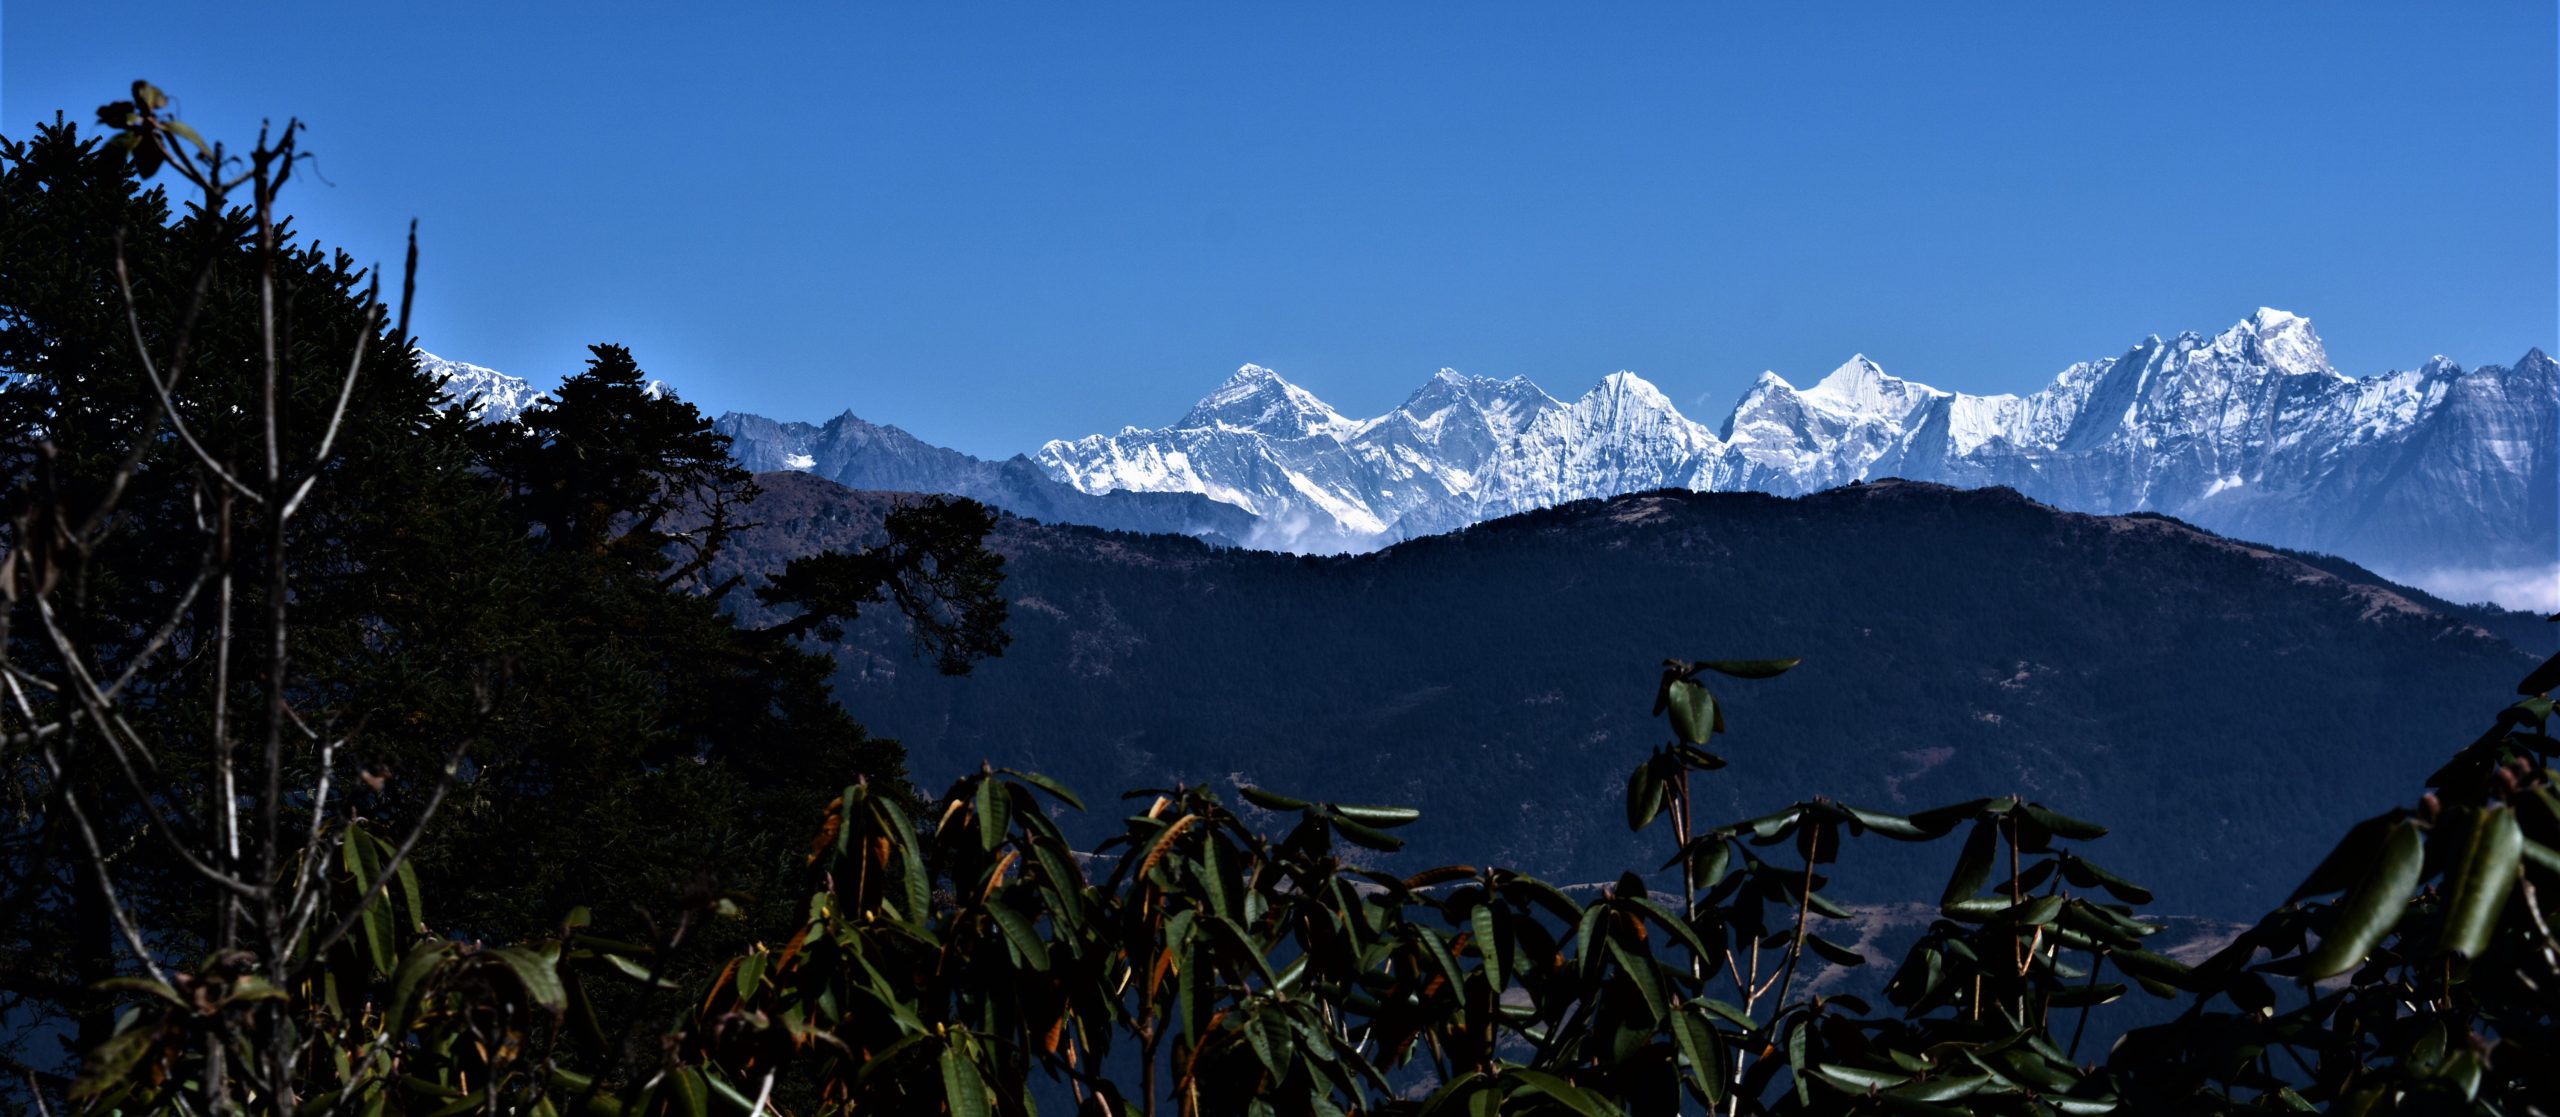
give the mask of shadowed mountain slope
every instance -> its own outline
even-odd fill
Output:
[[[875,730],[901,738],[928,783],[986,760],[1049,772],[1087,793],[1104,819],[1121,810],[1100,798],[1129,786],[1239,779],[1310,797],[1417,805],[1427,816],[1397,867],[1492,860],[1581,881],[1660,861],[1657,834],[1631,840],[1620,813],[1625,774],[1664,733],[1647,715],[1659,657],[1803,656],[1803,666],[1774,681],[1721,683],[1733,733],[1715,746],[1733,765],[1699,781],[1701,822],[1736,820],[1815,794],[1892,811],[2015,791],[2119,827],[2096,851],[2109,866],[2156,886],[2173,911],[2250,917],[2283,897],[2348,822],[2412,798],[2425,774],[2484,725],[2535,659],[2481,625],[2531,638],[2519,619],[2444,605],[2332,560],[2309,561],[2153,516],[2104,517],[2060,512],[2009,492],[1888,481],[1796,497],[1663,491],[1565,505],[1357,556],[1321,558],[1214,549],[1190,540],[1004,521],[993,543],[1007,555],[1014,645],[968,677],[944,678],[908,657],[905,634],[871,623],[846,637],[839,693]],[[862,542],[897,495],[848,492],[804,475],[775,475],[737,563],[770,569],[791,554]],[[1937,857],[1885,846],[1862,855],[1870,865],[1944,873]]]

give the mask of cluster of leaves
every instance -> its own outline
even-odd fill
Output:
[[[2425,807],[2362,826],[2303,887],[2303,897],[2350,890],[2339,905],[2289,905],[2196,968],[2143,945],[2162,928],[2137,911],[2153,897],[2077,849],[2104,829],[2013,795],[1896,816],[1820,799],[1678,840],[1684,891],[1663,898],[1632,873],[1588,899],[1508,870],[1450,866],[1399,879],[1359,867],[1339,844],[1390,851],[1411,812],[1304,802],[1247,787],[1247,804],[1299,816],[1282,838],[1263,838],[1204,789],[1163,791],[1117,842],[1112,872],[1093,881],[1042,811],[1041,795],[1073,798],[1030,775],[985,771],[952,788],[927,835],[861,788],[849,789],[813,857],[834,886],[811,898],[811,920],[781,953],[742,959],[686,1024],[693,1058],[710,1078],[773,1076],[810,1052],[828,1103],[905,1111],[1026,1112],[1038,1073],[1066,1083],[1088,1111],[1121,1113],[1131,1045],[1145,1112],[1168,1098],[1179,1112],[1672,1112],[1683,1105],[1777,1113],[2090,1113],[2241,1109],[2425,1112],[2433,1102],[2525,1113],[2543,1096],[2554,944],[2533,879],[2554,869],[2547,698],[2521,701],[2440,773]],[[1867,957],[1812,927],[1856,917],[1823,894],[1846,837],[1924,841],[1963,834],[1933,920],[1883,986],[1884,1011],[1853,995],[1794,992],[1805,966],[1861,966]],[[1674,737],[1630,777],[1630,823],[1687,818],[1685,774],[1723,763],[1706,748],[1723,719],[1702,672],[1766,678],[1789,663],[1670,663],[1659,702]],[[2133,1032],[2105,1061],[2078,1058],[2092,1012],[2134,990],[2187,1004],[2177,1023]],[[2353,973],[2280,1013],[2267,974],[2313,980]],[[2430,861],[2412,837],[2441,827],[2455,836]],[[2538,696],[2560,669],[2549,665],[2522,685]]]
[[[1144,790],[1121,835],[1088,854],[1069,845],[1051,813],[1083,806],[1072,792],[1034,774],[989,767],[958,781],[923,814],[863,783],[833,802],[807,860],[819,884],[789,936],[736,957],[669,1029],[661,1073],[619,1088],[559,1070],[474,1101],[622,1113],[752,1111],[785,1095],[812,1112],[1031,1114],[1045,1097],[1087,1113],[1499,1113],[2074,1114],[2264,1110],[2538,1112],[2554,947],[2534,887],[2551,888],[2551,782],[2514,761],[2546,741],[2547,700],[2522,702],[2440,775],[2438,796],[2479,794],[2497,804],[2425,807],[2360,828],[2302,890],[2349,900],[2289,905],[2196,967],[2144,945],[2163,928],[2138,910],[2152,895],[2086,856],[2101,827],[2013,795],[1898,815],[1817,799],[1687,837],[1673,859],[1685,891],[1660,891],[1632,872],[1603,888],[1562,887],[1499,868],[1447,866],[1400,877],[1372,869],[1414,811],[1303,801],[1260,788]],[[1807,977],[1869,964],[1873,955],[1822,928],[1861,925],[1861,912],[1831,899],[1825,869],[1866,836],[1956,846],[1937,912],[1872,1000]],[[1700,672],[1768,675],[1784,664],[1672,664],[1663,708],[1674,736],[1630,783],[1676,785],[1659,756],[1712,768],[1716,702]],[[2078,1052],[2095,1010],[2139,991],[2180,1009],[2176,1023],[2132,1031],[2103,1058]],[[2456,835],[2434,862],[2396,835],[2440,831]],[[648,977],[640,957],[606,954],[624,977]],[[1683,811],[1662,792],[1639,826]]]
[[[2560,655],[2519,683],[2520,701],[2499,712],[2492,726],[2435,772],[2421,801],[2356,825],[2288,900],[2196,967],[2182,987],[2196,998],[2174,1024],[2131,1031],[2114,1053],[2130,1095],[2156,1106],[2203,1113],[2320,1107],[2338,1113],[2560,1112],[2560,908],[2560,788],[2555,788],[2552,690],[2560,689]]]

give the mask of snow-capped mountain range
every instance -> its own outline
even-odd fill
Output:
[[[1033,458],[1055,477],[1084,491],[1192,491],[1251,510],[1266,527],[1249,542],[1291,550],[1370,546],[1568,501],[1663,487],[1795,495],[1884,476],[2013,489],[2064,509],[2110,513],[2157,510],[2239,538],[2342,555],[2456,596],[2549,604],[2560,597],[2560,368],[2538,348],[2512,365],[2465,370],[2440,356],[2419,369],[2354,379],[2335,371],[2307,318],[2265,308],[2218,334],[2147,338],[2120,356],[2071,366],[2033,395],[1972,396],[1898,378],[1861,354],[1807,388],[1764,372],[1717,430],[1686,418],[1658,388],[1631,372],[1614,373],[1577,400],[1562,402],[1522,379],[1494,380],[1442,370],[1393,412],[1351,420],[1271,370],[1247,364],[1174,425],[1049,442]]]
[[[2240,539],[2341,555],[2448,597],[2560,609],[2560,365],[2536,348],[2511,365],[2464,369],[2440,356],[2417,369],[2352,379],[2332,368],[2309,320],[2264,308],[2218,334],[2147,338],[2117,357],[2072,365],[2032,395],[1972,396],[1898,378],[1861,354],[1806,388],[1764,372],[1717,429],[1692,421],[1642,376],[1618,371],[1570,403],[1521,378],[1494,379],[1441,370],[1390,413],[1354,420],[1268,368],[1246,364],[1172,425],[1049,442],[1010,472],[1040,473],[1081,495],[1186,494],[1203,504],[1150,508],[1146,528],[1216,535],[1270,550],[1362,550],[1553,504],[1659,488],[1799,494],[1885,477],[2011,488],[2063,509],[2102,513],[2158,511]],[[808,471],[856,484],[893,476],[904,487],[960,492],[1034,516],[1084,521],[1114,501],[1081,506],[1025,476],[991,489],[991,464],[950,451],[948,470],[904,432],[847,416],[821,427],[733,414],[720,418],[743,463]],[[488,418],[510,417],[533,398],[522,382],[484,368],[439,361],[434,366],[486,400]],[[1232,516],[1203,517],[1206,501],[1250,514],[1242,533]]]
[[[486,422],[512,422],[546,394],[527,380],[483,366],[445,359],[419,349],[416,354],[419,371],[443,379],[447,400],[468,405],[470,417]],[[652,379],[643,383],[643,390],[654,397],[672,394],[673,388],[663,380]]]

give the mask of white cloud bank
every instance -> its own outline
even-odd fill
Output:
[[[2560,561],[2550,565],[2500,568],[2447,568],[2398,572],[2387,576],[2453,602],[2470,603],[2489,601],[2513,609],[2542,613],[2560,612]]]

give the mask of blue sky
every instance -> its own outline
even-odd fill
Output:
[[[1941,388],[2030,391],[2068,362],[2113,354],[2147,333],[2219,329],[2264,303],[2311,315],[2349,373],[2409,367],[2440,351],[2474,365],[2560,341],[2554,6],[2546,0],[2452,4],[2033,4],[1573,5],[119,4],[11,0],[0,11],[0,132],[19,136],[60,107],[81,118],[140,75],[167,87],[199,128],[244,141],[262,116],[304,118],[319,173],[294,195],[304,232],[392,262],[409,217],[422,223],[422,341],[439,353],[546,380],[577,367],[588,341],[619,340],[704,407],[817,419],[847,408],[982,455],[1176,416],[1240,362],[1266,363],[1355,415],[1387,410],[1436,368],[1528,377],[1569,398],[1614,369],[1636,369],[1711,424],[1763,367],[1806,384],[1856,351]]]

